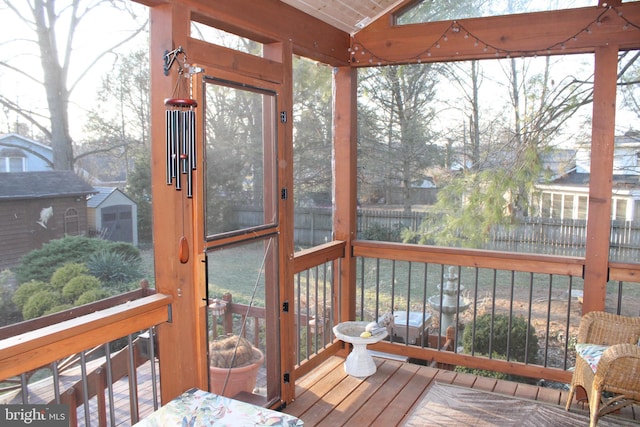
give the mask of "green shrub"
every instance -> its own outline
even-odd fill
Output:
[[[84,275],[76,276],[65,285],[62,290],[62,295],[65,301],[70,303],[74,302],[84,293],[90,290],[96,289],[100,289],[100,282],[98,278],[86,274]]]
[[[89,271],[85,264],[77,263],[68,263],[54,271],[50,283],[53,290],[61,291],[68,282],[72,279],[76,277],[81,275],[85,275],[89,273]]]
[[[85,261],[89,255],[109,246],[111,242],[98,239],[79,236],[68,236],[61,239],[52,240],[46,243],[39,249],[30,252],[23,257],[21,265],[16,268],[16,272],[18,283],[23,283],[32,280],[37,280],[45,282],[49,282],[55,270],[67,263],[81,263]]]
[[[3,326],[19,322],[22,320],[22,314],[16,305],[13,300],[13,296],[16,290],[15,274],[6,268],[5,270],[0,271],[0,327]]]
[[[499,379],[504,380],[517,380],[518,378],[502,372],[493,371],[489,370],[485,370],[477,368],[469,368],[461,366],[456,366],[455,369],[456,372],[461,372],[471,374],[477,376]],[[493,352],[492,359],[505,360],[506,356]]]
[[[25,305],[32,295],[40,291],[50,289],[49,284],[44,282],[35,280],[31,280],[19,286],[13,296],[12,300],[19,310],[23,311]]]
[[[81,294],[76,300],[74,304],[75,306],[79,306],[103,299],[107,298],[112,295],[106,290],[101,288],[99,289],[91,289]]]
[[[142,277],[141,262],[140,256],[131,256],[125,255],[121,252],[103,250],[93,254],[87,259],[87,266],[91,274],[99,279],[106,288],[117,290],[119,291],[124,290],[122,286],[136,281]]]
[[[117,253],[122,254],[126,259],[135,260],[141,260],[141,255],[140,250],[131,244],[124,242],[110,242],[106,250]]]
[[[369,227],[361,232],[359,238],[366,240],[371,240],[393,242],[402,242],[401,232],[403,227],[399,224],[394,227],[387,227],[377,223],[372,223]]]
[[[59,293],[53,291],[48,289],[43,289],[31,295],[25,304],[22,313],[25,320],[27,320],[39,317],[50,311],[54,307],[60,305],[62,302]]]
[[[491,343],[491,352],[506,357],[508,352],[510,360],[524,362],[527,354],[527,363],[535,363],[537,359],[538,347],[538,340],[535,332],[535,328],[522,317],[511,317],[511,329],[509,329],[509,316],[500,314],[493,316],[489,314],[483,314],[476,319],[475,326],[469,325],[465,328],[463,336],[463,346],[465,353],[471,353],[472,349],[478,354],[489,355]],[[491,339],[492,331],[492,319],[493,321],[493,339]],[[475,328],[475,341],[473,335]]]

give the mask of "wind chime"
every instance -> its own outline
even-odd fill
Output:
[[[196,168],[195,108],[197,107],[197,101],[191,98],[191,73],[200,71],[191,68],[191,72],[185,73],[185,68],[189,67],[186,63],[186,54],[181,46],[174,50],[165,52],[164,59],[164,72],[167,77],[173,64],[177,64],[178,76],[172,97],[164,100],[166,111],[166,179],[167,185],[175,185],[176,190],[182,190],[182,175],[186,175],[186,191],[188,199],[193,197],[193,172]],[[189,259],[189,247],[184,228],[184,198],[182,198],[182,235],[179,241],[178,255],[181,263],[187,263]],[[182,63],[179,57],[182,56]]]
[[[178,77],[172,98],[166,98],[164,102],[166,108],[166,177],[167,185],[175,184],[176,191],[182,189],[181,175],[186,175],[186,187],[187,197],[191,198],[193,194],[192,171],[196,169],[195,110],[197,106],[197,101],[191,98],[190,73],[185,74],[186,54],[181,46],[171,52],[167,51],[164,56],[165,68],[164,66],[165,75],[169,75],[169,71],[175,62],[178,66]],[[179,58],[181,54],[183,58],[181,63]]]

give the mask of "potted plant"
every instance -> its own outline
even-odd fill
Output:
[[[256,384],[258,370],[262,366],[264,359],[263,353],[245,338],[237,335],[229,334],[212,341],[209,346],[209,370],[211,391],[216,394],[233,397],[242,391],[252,393]]]

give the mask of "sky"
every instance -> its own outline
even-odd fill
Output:
[[[135,27],[136,23],[126,14],[118,12],[107,6],[92,12],[83,19],[74,42],[74,50],[69,78],[69,84],[75,81],[95,57],[95,53],[104,51],[116,40],[123,38],[127,30]],[[33,39],[33,35],[25,23],[16,18],[12,12],[7,10],[6,1],[17,6],[28,16],[29,12],[27,6],[33,0],[0,0],[0,60],[34,76],[41,80],[42,72],[35,44],[26,40]],[[82,140],[82,129],[86,109],[91,108],[98,87],[102,77],[113,67],[116,56],[110,55],[101,60],[72,93],[70,112],[72,137],[77,141]],[[0,67],[0,93],[29,108],[34,108],[46,115],[46,104],[43,90],[23,77],[18,77],[5,67]],[[578,72],[587,79],[590,75],[591,54],[562,57],[562,64],[554,67],[555,81],[560,82],[565,76]],[[493,101],[496,93],[503,91],[494,79],[485,78],[482,89],[483,94],[483,108],[488,112],[498,106]],[[617,118],[617,133],[622,133],[631,128],[640,128],[636,123],[638,115],[618,109]],[[17,117],[12,113],[8,114],[4,110],[0,112],[0,133],[11,130],[7,122],[13,123]],[[481,61],[488,74],[502,75],[498,61]],[[136,3],[127,3],[143,21],[148,14],[147,8]],[[589,115],[591,111],[587,111],[572,125],[576,131],[582,127],[585,114]],[[137,38],[137,47],[147,43],[146,35]],[[63,5],[70,0],[56,0],[56,4]],[[440,121],[446,121],[448,117],[443,113]],[[60,28],[65,29],[65,21],[60,21]],[[59,38],[63,40],[64,33],[60,31]],[[559,56],[552,61],[560,61]],[[446,97],[454,96],[446,93]],[[590,65],[583,66],[585,62]]]
[[[129,30],[139,25],[127,14],[113,10],[110,6],[106,5],[92,11],[83,18],[74,39],[74,49],[69,70],[68,87],[72,85],[95,59],[97,53],[103,52],[112,46],[115,41],[125,38]],[[42,68],[38,54],[34,33],[25,22],[17,18],[13,12],[7,9],[6,2],[16,5],[26,17],[31,18],[27,0],[0,0],[0,60],[42,81]],[[101,79],[113,66],[117,59],[116,55],[107,55],[96,64],[71,93],[70,122],[72,135],[76,141],[82,140],[82,129],[86,109],[91,107]],[[12,100],[46,115],[46,100],[42,86],[4,67],[0,67],[0,92]],[[4,108],[0,113],[0,134],[12,129],[8,127],[7,121],[13,123],[16,119],[15,113],[7,113]],[[139,22],[144,22],[148,15],[148,8],[128,1],[127,6],[133,9],[139,17]],[[61,19],[57,27],[60,29],[57,33],[60,45],[66,42],[66,30],[70,21]],[[129,43],[132,47],[147,43],[146,34]],[[57,0],[58,9],[69,0]],[[119,50],[124,53],[130,49],[123,47]]]

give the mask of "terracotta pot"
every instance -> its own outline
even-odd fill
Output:
[[[258,372],[264,361],[264,354],[258,349],[254,347],[254,358],[255,362],[248,365],[231,368],[221,368],[213,366],[209,366],[210,384],[211,392],[228,397],[233,397],[242,392],[253,393],[256,383]],[[225,389],[225,381],[227,382]]]

